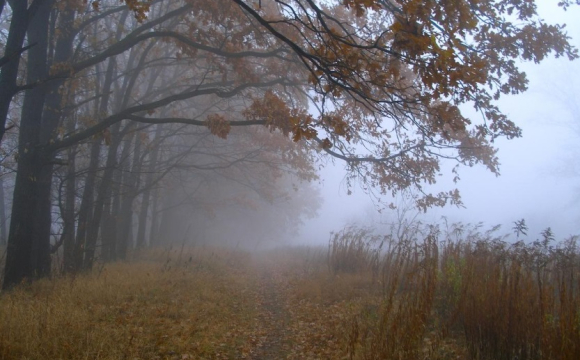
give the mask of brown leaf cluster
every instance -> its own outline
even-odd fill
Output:
[[[223,139],[226,139],[231,130],[231,126],[224,116],[219,114],[212,114],[207,116],[207,125],[211,133]]]

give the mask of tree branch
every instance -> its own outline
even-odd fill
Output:
[[[334,157],[342,160],[348,163],[359,162],[364,162],[383,163],[391,161],[413,150],[425,147],[425,142],[421,142],[415,145],[408,148],[402,150],[390,156],[386,157],[379,158],[371,157],[367,157],[347,156],[334,151],[329,148],[325,146],[323,140],[317,137],[312,138],[318,143],[325,152]]]
[[[194,90],[172,95],[162,99],[145,104],[137,105],[121,111],[102,120],[97,124],[84,130],[63,139],[54,141],[43,146],[46,151],[54,151],[68,147],[95,135],[116,123],[126,119],[130,119],[138,113],[143,113],[154,110],[160,107],[165,106],[177,101],[186,100],[197,96],[210,95],[214,95],[223,98],[230,98],[237,95],[244,90],[250,88],[254,88],[271,87],[277,85],[287,84],[286,80],[282,79],[276,79],[261,83],[244,83],[228,90],[219,88],[202,88],[199,86]],[[192,122],[192,125],[201,125],[197,124]],[[144,121],[145,118],[139,118]],[[161,121],[157,123],[165,123]],[[204,127],[207,124],[203,123]],[[156,123],[152,121],[149,123]]]
[[[131,115],[126,118],[136,122],[154,124],[166,124],[170,123],[191,125],[198,126],[206,126],[208,125],[207,121],[194,119],[184,118],[149,118],[135,115]],[[267,124],[266,120],[244,120],[242,121],[233,121],[229,122],[229,125],[234,127],[239,126],[264,125]]]

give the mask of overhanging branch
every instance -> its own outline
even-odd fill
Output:
[[[389,162],[413,150],[425,147],[425,143],[421,142],[415,145],[408,148],[402,150],[394,154],[387,157],[371,157],[369,156],[365,157],[349,156],[336,152],[325,146],[324,141],[317,137],[312,138],[318,143],[325,152],[334,157],[342,160],[348,163],[359,162],[365,162],[382,163]]]

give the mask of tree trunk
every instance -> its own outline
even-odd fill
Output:
[[[24,96],[20,127],[18,153],[19,154],[7,251],[3,289],[8,289],[27,279],[48,275],[50,271],[50,220],[52,169],[51,161],[52,155],[41,149],[42,121],[43,109],[49,85],[45,83],[27,91]],[[27,83],[33,83],[46,77],[48,73],[47,54],[47,38],[51,1],[45,1],[32,22],[35,26],[30,26],[28,33],[29,42],[37,44],[30,49],[27,71]]]
[[[128,250],[133,245],[131,228],[133,224],[133,203],[136,196],[141,162],[140,159],[141,140],[137,134],[134,134],[135,140],[133,159],[130,173],[125,173],[123,182],[122,203],[119,215],[120,221],[119,223],[118,242],[117,246],[118,258],[124,260],[127,258]],[[131,145],[128,142],[126,146]]]
[[[75,211],[76,189],[76,169],[75,165],[76,155],[76,149],[74,147],[68,150],[68,161],[65,196],[65,203],[63,215],[63,242],[64,254],[63,269],[65,273],[73,273],[77,268],[78,263],[76,262],[75,251]]]
[[[110,260],[117,260],[118,257],[117,246],[119,235],[119,231],[120,217],[119,217],[121,205],[121,194],[122,172],[120,169],[115,169],[114,174],[114,178],[113,182],[114,186],[112,193],[112,198],[111,203],[110,214],[111,223],[109,228],[111,233],[110,236],[110,241],[111,245],[110,252]]]
[[[22,48],[28,26],[29,16],[29,12],[27,8],[27,1],[15,1],[11,4],[12,14],[8,36],[4,50],[4,56],[7,62],[0,68],[0,142],[5,132],[7,116],[13,96],[16,95],[18,70],[20,62]],[[48,10],[46,14],[39,14],[39,17],[47,16]],[[34,21],[40,20],[35,17]]]
[[[47,78],[50,65],[48,53],[49,49],[49,34],[55,34],[49,27],[51,15],[56,17],[56,12],[52,12],[54,0],[46,0],[32,3],[39,5],[35,16],[28,28],[28,42],[35,45],[29,49],[27,68],[27,83],[36,85],[25,92],[21,115],[18,151],[18,163],[13,200],[13,205],[8,244],[5,276],[3,288],[7,289],[28,278],[47,276],[50,272],[50,268],[51,200],[54,154],[45,148],[53,139],[62,115],[63,96],[62,89],[65,79],[57,79],[50,82],[42,82]],[[65,30],[70,29],[75,15],[71,9],[64,9],[59,15],[59,27],[63,29],[56,42],[51,62],[62,63],[69,61],[72,51],[73,34]]]
[[[159,150],[159,145],[157,142],[152,149],[149,161],[150,161],[148,168],[144,186],[145,190],[143,193],[142,207],[139,216],[139,222],[137,236],[137,248],[143,248],[146,244],[146,228],[148,220],[148,215],[151,196],[151,192],[153,185],[153,175],[156,169]],[[162,129],[162,125],[157,125],[153,142],[156,143],[160,138]]]
[[[69,62],[72,55],[74,34],[72,32],[75,15],[75,11],[68,9],[64,9],[57,13],[57,9],[53,9],[52,20],[50,23],[50,35],[54,36],[48,43],[48,66],[50,69],[50,63],[58,64]],[[40,145],[50,144],[55,137],[57,128],[64,117],[64,113],[62,109],[66,102],[68,96],[64,86],[66,79],[57,79],[50,82],[47,88],[41,125],[40,140]],[[48,165],[43,175],[46,177],[41,186],[48,187],[44,190],[48,195],[48,201],[43,203],[44,209],[41,215],[43,219],[43,228],[40,232],[41,236],[50,236],[50,232],[52,223],[51,218],[51,207],[50,196],[52,189],[52,179],[53,175],[52,166],[52,155],[50,155],[47,160]],[[72,206],[72,214],[67,214],[68,218],[67,221],[74,220],[74,196],[75,176],[74,155],[73,155],[72,174],[72,188],[67,187],[68,193],[68,206]],[[74,235],[74,222],[73,226],[67,225],[69,227],[67,236]],[[60,30],[59,36],[56,36],[56,19],[59,19],[58,26]],[[74,129],[74,123],[72,118],[68,125],[70,131]],[[49,241],[41,241],[42,247],[46,244],[50,245]],[[75,150],[70,150],[69,155],[73,154]],[[49,45],[55,43],[54,47]]]
[[[6,209],[5,204],[5,199],[4,184],[3,179],[0,175],[0,245],[6,245],[7,237],[7,222],[5,210]]]
[[[124,162],[128,156],[130,147],[126,142],[132,139],[133,133],[129,134],[129,139],[125,139],[125,143],[119,161],[117,159],[117,154],[123,134],[130,130],[133,124],[128,124],[121,132],[119,124],[113,128],[113,140],[110,146],[105,170],[95,205],[95,215],[93,218],[94,224],[90,227],[94,230],[99,228],[95,225],[100,225],[102,232],[101,236],[103,245],[102,252],[103,261],[112,261],[117,259],[117,249],[119,221],[120,198],[121,184],[123,180]],[[85,267],[91,267],[93,259],[86,256]],[[96,241],[98,233],[94,232],[89,236]]]
[[[81,203],[79,211],[76,242],[74,253],[74,271],[80,270],[83,265],[83,258],[87,249],[87,233],[89,229],[89,224],[93,216],[94,202],[94,191],[99,163],[100,145],[100,139],[94,141],[91,147],[89,167],[86,175]]]
[[[157,247],[159,244],[159,233],[158,235],[159,221],[158,217],[159,215],[159,191],[160,191],[158,187],[156,187],[153,192],[153,198],[151,214],[151,221],[149,235],[149,247]]]
[[[95,153],[91,152],[91,164],[92,166],[93,155],[95,155],[95,166],[89,169],[89,173],[87,175],[87,182],[85,185],[85,192],[88,193],[87,200],[90,211],[87,214],[84,237],[81,243],[84,250],[80,259],[80,264],[84,270],[90,270],[93,263],[100,221],[100,220],[95,219],[95,215],[100,217],[100,214],[95,214],[96,210],[94,194],[96,180],[98,160],[100,152],[100,141],[96,141],[97,149]],[[79,232],[80,230],[80,215],[79,213]],[[105,180],[101,179],[101,184]]]
[[[96,244],[99,231],[101,228],[102,248],[102,256],[105,262],[114,259],[114,253],[112,250],[115,236],[113,220],[111,216],[111,201],[114,179],[113,178],[117,164],[117,153],[121,138],[120,125],[115,125],[111,130],[112,141],[109,146],[106,164],[104,169],[94,205],[93,215],[87,236],[87,251],[83,264],[84,269],[88,270],[92,268],[95,254],[95,247],[90,244]]]
[[[112,203],[112,191],[110,195],[104,199],[104,203],[102,207],[101,228],[101,233],[102,245],[101,256],[104,262],[109,262],[113,260],[115,255],[113,250],[115,247],[116,242],[114,240],[115,232],[114,225],[114,221],[113,217],[111,213]]]

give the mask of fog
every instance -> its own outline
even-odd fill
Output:
[[[580,50],[580,0],[435,1],[361,0],[279,0],[33,1],[0,1],[0,266],[0,359],[160,358],[281,359],[321,358],[334,359],[580,359],[580,342],[580,61],[570,62]],[[491,100],[526,88],[521,69],[528,74],[527,92]],[[542,62],[513,64],[516,55]],[[543,59],[550,49],[564,57]],[[571,43],[558,25],[567,24]],[[567,13],[556,5],[576,4]]]
[[[481,222],[489,226],[501,224],[503,233],[511,233],[513,222],[523,218],[529,227],[528,236],[534,240],[544,228],[551,227],[558,239],[574,234],[580,234],[580,208],[577,203],[580,196],[580,169],[577,158],[580,153],[580,62],[550,58],[540,64],[524,63],[519,65],[528,74],[529,88],[525,93],[504,97],[498,102],[499,106],[522,130],[523,137],[510,140],[498,139],[495,144],[498,150],[501,176],[497,177],[482,166],[462,167],[459,172],[461,179],[456,185],[451,181],[450,170],[454,163],[442,161],[441,178],[431,191],[459,188],[465,208],[449,207],[431,209],[425,213],[410,212],[423,222],[438,222],[444,216],[450,221],[458,221],[475,224]],[[324,201],[318,217],[304,224],[299,242],[327,243],[329,232],[340,230],[345,224],[358,223],[369,225],[393,221],[396,214],[361,189],[354,188],[352,196],[347,195],[344,164],[338,161],[321,171],[320,187]],[[580,47],[580,9],[572,8],[565,12],[557,8],[556,3],[544,1],[539,3],[539,14],[549,23],[564,23],[575,47]],[[381,197],[384,203],[400,203],[400,199]]]
[[[468,71],[444,60],[449,57],[435,42],[429,51],[444,63],[415,67],[415,60],[390,61],[391,48],[404,55],[409,33],[420,34],[420,22],[407,30],[393,17],[393,33],[384,38],[390,46],[359,54],[368,64],[349,64],[348,53],[319,54],[323,62],[308,69],[287,50],[287,43],[249,21],[244,9],[233,6],[240,21],[222,21],[232,15],[201,6],[206,21],[188,10],[190,3],[162,1],[132,17],[115,12],[94,18],[94,9],[71,15],[75,22],[98,25],[99,31],[87,28],[67,34],[70,49],[92,37],[85,50],[72,54],[46,40],[46,49],[30,48],[20,74],[14,69],[14,84],[40,84],[48,78],[53,89],[38,92],[49,100],[36,101],[26,87],[5,96],[5,133],[0,149],[0,189],[7,193],[0,199],[0,243],[18,244],[24,257],[10,262],[38,267],[18,272],[8,283],[18,284],[26,272],[48,274],[51,257],[62,246],[64,269],[92,268],[94,259],[126,259],[133,248],[182,244],[218,244],[256,248],[280,243],[325,244],[330,233],[350,224],[374,226],[400,221],[401,213],[426,223],[440,222],[443,217],[452,222],[503,224],[503,232],[510,232],[514,220],[526,219],[531,239],[550,226],[558,238],[580,233],[579,180],[580,99],[580,61],[549,58],[538,64],[516,64],[528,73],[529,90],[521,95],[503,96],[497,106],[524,131],[521,139],[496,139],[501,177],[485,169],[495,169],[494,155],[487,142],[493,135],[518,133],[484,99],[482,109],[496,126],[483,136],[467,133],[463,119],[444,95],[459,100],[489,95],[459,88],[458,81],[477,88],[485,76],[490,84],[506,85],[504,92],[521,90],[519,80],[509,84],[500,76],[517,76],[509,67],[510,56],[480,58],[502,75]],[[429,208],[420,214],[408,198],[419,194],[381,195],[371,184],[388,189],[420,188],[427,194],[444,194],[421,199],[423,203],[447,201],[446,192],[457,188],[462,196],[462,207]],[[572,45],[580,48],[579,6],[564,12],[555,2],[542,1],[538,12],[548,24],[567,24]],[[32,82],[20,77],[48,62],[33,54],[45,55],[52,51],[80,66],[69,82],[65,73],[44,74]],[[383,32],[384,19],[369,13],[368,24],[343,30],[354,38]],[[452,182],[454,162],[441,160],[460,148],[459,162],[486,164],[459,168],[460,182]],[[295,33],[314,49],[332,45],[319,33]],[[196,32],[197,44],[156,42],[168,31],[179,40]],[[565,41],[557,30],[548,44],[523,40],[526,45],[557,49]],[[269,1],[263,8],[265,16],[293,17]],[[254,41],[252,36],[232,36],[246,20],[256,39],[272,37],[272,41]],[[368,182],[346,185],[347,167],[341,158],[351,161],[351,182],[358,174]],[[339,23],[352,21],[344,7],[331,10]],[[465,104],[460,110],[477,125],[483,119]],[[43,244],[41,258],[29,251],[37,241]],[[159,18],[169,4],[183,7]],[[437,80],[441,68],[449,70],[449,80]],[[427,186],[421,182],[433,182],[433,173],[440,173],[435,184]],[[145,34],[147,27],[158,29],[138,39],[135,34]],[[339,76],[334,68],[338,66],[349,71]],[[5,26],[0,31],[6,38],[12,30]],[[336,80],[344,92],[332,90]],[[570,55],[567,43],[559,53]],[[380,70],[393,84],[374,73]],[[308,37],[323,39],[317,46]],[[30,137],[38,144],[21,143]],[[466,65],[481,66],[464,58]],[[5,25],[12,14],[4,12]],[[212,56],[199,56],[200,49]],[[233,48],[224,53],[230,40]],[[112,48],[119,41],[122,49]]]

